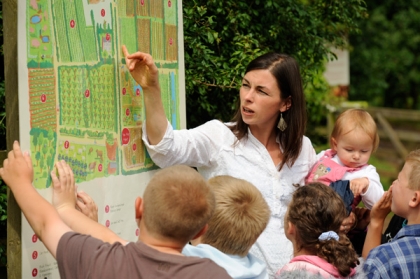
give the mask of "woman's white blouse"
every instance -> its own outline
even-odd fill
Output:
[[[236,137],[227,126],[230,123],[223,123],[217,120],[212,120],[196,128],[188,130],[173,130],[169,122],[163,139],[156,145],[149,145],[145,126],[143,122],[143,140],[153,161],[161,168],[178,164],[183,164],[196,167],[201,175],[206,179],[219,175],[229,175],[249,181],[259,189],[270,207],[272,217],[266,229],[260,236],[250,252],[267,263],[268,272],[271,278],[282,267],[292,259],[293,249],[291,242],[287,239],[284,232],[283,221],[288,205],[291,200],[292,194],[298,185],[304,185],[304,180],[316,160],[316,154],[308,138],[304,136],[302,149],[298,158],[291,169],[285,164],[280,172],[273,162],[265,146],[261,143],[248,131],[248,136],[235,145]]]

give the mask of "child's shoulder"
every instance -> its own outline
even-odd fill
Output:
[[[242,257],[242,256],[226,254],[214,247],[210,245],[206,244],[200,244],[196,246],[191,245],[187,244],[184,248],[182,252],[185,256],[195,257],[206,258],[211,260],[219,266],[226,270],[229,275],[233,278],[268,278],[266,267],[266,264],[261,260],[250,253],[246,256]]]
[[[378,246],[372,249],[364,263],[363,270],[368,274],[372,274],[377,272],[390,274],[395,272],[397,270],[407,270],[409,266],[418,265],[417,256],[420,252],[420,237],[402,237],[397,240],[397,235],[392,241]]]
[[[292,273],[293,274],[300,278],[314,278],[312,277],[304,277],[309,275],[316,276],[318,275],[322,277],[319,278],[329,278],[333,275],[326,271],[332,268],[330,264],[317,256],[303,255],[302,256],[298,256],[294,258],[287,264],[278,272],[279,275]],[[285,278],[280,276],[279,278]]]
[[[323,159],[322,158],[326,155],[332,154],[330,153],[332,152],[331,149],[325,149],[327,150],[323,150],[319,152],[316,156],[317,160]],[[332,155],[331,157],[333,157]]]
[[[396,235],[394,239],[396,240],[394,241],[409,241],[414,239],[414,240],[418,242],[417,244],[417,246],[420,246],[420,241],[419,243],[418,240],[420,237],[420,223],[411,223],[408,225],[403,224],[403,226],[399,232]],[[389,242],[392,243],[394,242]]]
[[[205,244],[200,244],[196,246],[190,244],[186,244],[188,245],[185,245],[181,253],[187,256],[193,256],[205,258],[219,257],[222,252],[215,248],[209,245]]]
[[[413,225],[408,225],[400,229],[400,230],[391,241],[380,245],[371,250],[365,263],[378,262],[386,263],[393,259],[397,259],[401,258],[409,257],[414,254],[420,254],[420,224],[411,224]]]

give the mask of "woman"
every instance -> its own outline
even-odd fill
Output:
[[[195,167],[207,179],[219,175],[228,175],[247,180],[255,185],[260,190],[270,207],[272,216],[266,230],[259,237],[251,252],[266,262],[270,277],[274,277],[276,271],[289,261],[293,254],[293,246],[284,235],[283,220],[289,202],[297,184],[303,185],[305,177],[316,160],[315,152],[309,139],[304,136],[306,125],[306,108],[298,64],[291,56],[274,53],[268,53],[257,58],[248,65],[240,90],[240,103],[231,123],[223,123],[217,120],[210,121],[194,129],[174,131],[166,118],[161,98],[158,80],[158,70],[150,55],[139,52],[130,55],[123,46],[127,66],[134,79],[142,86],[146,113],[146,122],[143,126],[143,140],[153,161],[161,168],[175,164],[185,164]]]

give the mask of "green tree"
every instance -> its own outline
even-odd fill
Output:
[[[53,167],[52,165],[55,163],[52,160],[52,155],[50,154],[48,154],[46,158],[47,165],[48,169],[48,173]],[[48,182],[47,185],[49,185]],[[47,176],[49,177],[49,175]],[[49,179],[51,178],[47,178]]]
[[[40,131],[38,139],[38,147],[39,145],[38,151],[40,151],[42,146],[44,142],[44,135],[43,131]]]
[[[44,143],[40,145],[42,145],[42,152],[44,159],[49,152],[49,148],[50,149],[48,145],[49,145],[49,143],[48,139],[44,139]]]
[[[414,0],[399,1],[385,0],[366,0],[370,15],[368,19],[359,23],[363,35],[350,36],[350,42],[354,48],[350,55],[351,67],[351,81],[350,98],[356,100],[367,100],[373,105],[380,106],[411,109],[420,109],[419,95],[420,79],[420,58],[418,54],[420,47],[420,35],[419,31],[420,21],[420,1]]]
[[[34,146],[35,149],[38,143],[38,134],[36,133],[32,133],[32,142]],[[32,128],[31,133],[33,130]]]
[[[49,145],[52,145],[53,144],[55,139],[55,135],[54,131],[50,128],[49,127],[48,134],[48,139],[50,140]]]
[[[41,156],[39,162],[40,173],[41,175],[39,176],[42,176],[44,165],[45,164],[45,160],[43,156]]]
[[[346,45],[346,36],[358,30],[356,19],[363,18],[367,15],[363,0],[336,1],[314,0],[285,0],[263,1],[258,0],[250,1],[226,0],[222,1],[210,0],[192,0],[184,2],[184,32],[187,108],[188,127],[193,127],[213,118],[217,118],[225,121],[230,119],[237,99],[239,86],[246,66],[252,59],[261,54],[270,51],[282,52],[293,56],[299,61],[304,78],[307,83],[311,83],[314,77],[319,75],[329,51],[328,45],[342,46]]]
[[[35,158],[37,162],[37,167],[39,165],[39,161],[41,157],[41,154],[38,150],[35,155]]]

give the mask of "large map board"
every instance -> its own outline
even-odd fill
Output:
[[[130,52],[141,51],[151,53],[158,67],[163,99],[166,115],[174,128],[185,128],[185,98],[182,23],[182,4],[179,0],[18,0],[18,45],[20,141],[23,149],[30,151],[34,169],[34,185],[45,198],[51,200],[50,173],[56,160],[65,160],[72,167],[78,187],[92,196],[99,206],[99,221],[128,240],[135,241],[139,233],[134,220],[134,198],[141,195],[149,179],[157,168],[148,155],[141,138],[145,113],[142,88],[132,79],[124,63],[121,46],[125,44]],[[22,217],[22,278],[59,278],[57,264],[29,226]]]

